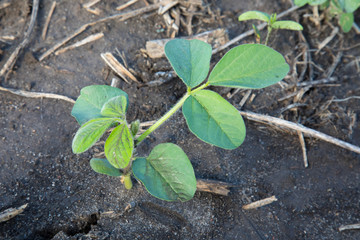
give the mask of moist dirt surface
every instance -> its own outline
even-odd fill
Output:
[[[189,202],[165,202],[152,197],[141,184],[134,180],[134,188],[128,192],[118,179],[95,173],[90,169],[89,160],[104,149],[99,145],[80,155],[73,154],[71,148],[72,139],[80,125],[70,115],[73,103],[57,99],[23,97],[0,90],[0,212],[9,208],[29,204],[23,213],[0,224],[0,239],[280,239],[360,239],[360,230],[338,231],[341,225],[360,223],[360,155],[316,139],[305,137],[309,167],[304,167],[302,151],[297,133],[275,126],[266,125],[245,119],[248,134],[243,145],[231,151],[211,146],[197,139],[188,129],[180,111],[139,145],[137,154],[146,156],[156,144],[168,142],[177,143],[187,154],[198,178],[223,181],[233,185],[228,197],[198,191]],[[39,10],[28,44],[20,53],[14,67],[0,81],[2,87],[34,92],[53,93],[76,99],[82,87],[95,84],[110,85],[112,78],[119,78],[100,57],[100,53],[111,52],[134,73],[140,83],[120,81],[120,88],[129,94],[130,103],[128,121],[139,119],[143,122],[157,119],[168,110],[187,90],[178,77],[156,86],[147,83],[156,80],[156,73],[172,71],[170,65],[165,58],[151,59],[144,52],[146,41],[170,37],[171,32],[161,16],[155,11],[141,14],[125,21],[111,20],[90,27],[63,46],[68,46],[92,34],[103,32],[104,38],[57,55],[53,54],[39,62],[39,57],[47,50],[85,24],[116,13],[116,7],[127,2],[122,0],[101,1],[92,7],[101,10],[97,16],[83,8],[85,0],[59,0],[50,21],[45,41],[41,35],[53,1],[40,1]],[[291,69],[288,76],[279,84],[260,90],[253,90],[243,106],[239,104],[247,92],[228,88],[213,88],[239,109],[273,116],[296,122],[356,145],[360,147],[359,99],[352,96],[360,96],[359,60],[360,52],[360,36],[353,30],[346,34],[340,31],[319,51],[318,46],[338,27],[336,19],[330,20],[323,17],[320,10],[320,21],[317,25],[312,7],[303,7],[283,18],[298,21],[305,27],[302,33],[283,30],[274,32],[268,44],[284,55]],[[240,13],[250,10],[281,13],[292,6],[290,1],[203,0],[203,5],[188,10],[195,12],[191,26],[194,34],[222,27],[226,29],[230,39],[250,29],[253,21],[238,23],[237,18]],[[33,8],[32,1],[15,0],[0,10],[0,66],[4,65],[10,55],[21,42],[28,25]],[[279,201],[257,209],[243,210],[243,205],[275,195]],[[122,11],[127,12],[146,6],[145,1],[140,1]],[[211,68],[222,57],[229,48],[214,55]],[[179,37],[188,35],[188,29],[183,23],[177,33]],[[256,42],[255,36],[249,36],[235,45]],[[316,85],[309,82],[329,78],[333,79]],[[360,24],[360,12],[356,11],[354,21]],[[267,32],[261,31],[263,38]]]

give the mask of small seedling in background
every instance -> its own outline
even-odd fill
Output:
[[[354,14],[353,14],[360,6],[360,0],[295,0],[294,3],[298,6],[303,6],[306,4],[308,4],[312,6],[317,6],[319,5],[321,9],[325,9],[328,13],[330,17],[334,17],[337,16],[338,18],[338,22],[344,32],[346,33],[350,31],[354,23]]]
[[[265,42],[265,45],[267,45],[271,33],[273,29],[281,29],[294,30],[298,31],[303,30],[303,28],[299,23],[292,21],[279,21],[278,22],[276,13],[270,15],[266,13],[259,11],[249,11],[240,15],[238,19],[239,21],[254,20],[259,20],[263,21],[267,23],[267,30],[268,30]],[[256,33],[259,31],[255,32]]]
[[[72,113],[81,126],[73,139],[72,148],[74,153],[81,153],[87,150],[97,142],[107,130],[111,128],[111,132],[106,141],[104,148],[106,159],[92,158],[89,164],[94,171],[111,176],[118,177],[128,190],[132,187],[131,174],[143,183],[148,191],[155,197],[169,201],[186,201],[192,198],[196,190],[196,180],[193,168],[190,161],[184,151],[177,145],[170,143],[163,143],[154,147],[149,156],[143,157],[136,156],[135,149],[143,140],[181,108],[187,124],[191,132],[203,141],[224,149],[235,149],[243,143],[246,131],[244,122],[238,110],[216,92],[204,89],[209,86],[217,86],[253,89],[263,88],[276,83],[283,79],[289,71],[289,67],[282,55],[269,47],[258,44],[246,44],[238,46],[228,51],[216,65],[208,77],[212,52],[211,45],[198,40],[190,40],[176,39],[168,42],[165,47],[165,53],[173,68],[187,87],[187,92],[167,113],[140,135],[138,132],[140,121],[135,121],[129,124],[126,118],[126,114],[129,104],[128,95],[120,89],[109,86],[95,85],[83,88],[73,108]]]

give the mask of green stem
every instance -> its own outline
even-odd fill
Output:
[[[265,42],[265,46],[267,46],[268,42],[272,29],[273,28],[269,25],[268,24],[268,29],[267,36]]]
[[[209,86],[209,82],[204,83],[204,84],[193,90],[192,90],[189,88],[188,87],[187,92],[167,113],[163,116],[153,125],[138,137],[135,142],[136,142],[136,146],[137,145],[141,142],[150,134],[166,121],[168,119],[179,109],[180,109],[187,98],[198,91],[203,89]]]
[[[131,176],[131,172],[130,172],[127,174],[122,176],[123,183],[126,189],[128,190],[132,189],[133,184],[132,183]]]
[[[200,90],[204,89],[205,88],[211,84],[208,82],[205,83],[197,88],[189,92],[189,94],[193,94]]]
[[[180,109],[183,104],[185,101],[190,95],[188,92],[180,99],[180,101],[174,106],[163,116],[153,125],[143,133],[136,139],[136,145],[137,145],[145,139],[149,134],[155,130],[168,119],[179,109]]]

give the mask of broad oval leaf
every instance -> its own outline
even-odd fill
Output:
[[[127,167],[131,159],[134,147],[133,137],[126,123],[123,123],[115,128],[106,140],[104,150],[106,157],[110,164],[116,168],[123,168]]]
[[[245,44],[234,48],[227,52],[214,68],[211,73],[208,81],[211,85],[229,87],[254,89],[267,87],[282,80],[287,74],[289,70],[289,66],[285,61],[284,57],[279,53],[271,48],[260,44]]]
[[[352,13],[357,9],[360,7],[360,0],[347,0],[349,1],[344,1],[344,9],[346,13]]]
[[[102,107],[101,111],[101,115],[108,117],[114,117],[124,120],[126,119],[126,115],[127,105],[128,105],[126,96],[122,95],[112,98],[105,103],[104,104]]]
[[[300,7],[301,7],[308,3],[308,0],[294,0],[294,4]]]
[[[80,95],[76,101],[72,110],[71,114],[78,122],[81,125],[90,120],[96,118],[102,117],[101,113],[101,109],[106,102],[112,98],[120,95],[125,96],[128,100],[128,95],[123,91],[117,88],[105,85],[92,85],[83,88],[80,92]]]
[[[244,13],[239,16],[238,21],[253,20],[259,20],[267,22],[271,21],[270,20],[270,15],[266,13],[259,11],[249,11]]]
[[[340,15],[339,22],[339,23],[343,31],[344,32],[346,33],[350,31],[352,27],[354,21],[354,17],[353,13],[343,13]]]
[[[243,143],[246,134],[246,130],[244,122],[240,114],[237,109],[218,94],[209,90],[201,90],[190,96],[185,102],[182,109],[186,121],[189,128],[197,137],[206,142],[225,149],[234,149],[238,147]]]
[[[160,144],[155,147],[147,158],[138,158],[133,162],[132,167],[133,172],[136,178],[140,180],[145,186],[148,191],[154,196],[163,200],[172,201],[180,200],[181,201],[185,201],[189,200],[194,196],[196,189],[196,180],[193,168],[188,158],[182,149],[177,145],[170,143],[163,143],[165,144]]]
[[[90,161],[90,165],[93,170],[98,173],[107,175],[109,176],[118,177],[122,175],[119,170],[111,165],[107,160],[108,159],[92,158]]]
[[[97,142],[105,132],[116,120],[111,118],[96,118],[98,119],[93,119],[87,122],[82,126],[79,129],[75,135],[72,142],[72,149],[74,153],[81,153],[86,151],[87,150]]]
[[[308,0],[308,3],[313,6],[315,5],[319,5],[323,4],[329,0]]]
[[[294,0],[294,4],[300,7],[301,7],[308,3],[309,4],[313,6],[316,5],[320,5],[328,1],[329,0]]]
[[[173,68],[177,74],[183,81],[188,87],[193,88],[200,84],[207,76],[209,71],[211,55],[212,55],[212,49],[210,45],[202,41],[198,40],[175,39],[168,42],[165,46],[165,53],[167,57]]]
[[[293,21],[276,21],[273,25],[272,23],[272,28],[277,29],[283,29],[299,31],[303,30],[303,26],[298,23]]]

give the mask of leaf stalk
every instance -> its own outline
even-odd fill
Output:
[[[187,92],[171,109],[154,124],[138,137],[135,142],[135,146],[136,146],[141,143],[144,139],[161,125],[174,114],[177,110],[181,108],[187,98],[191,95],[209,86],[210,83],[208,81],[197,88],[193,90],[192,91],[189,87],[187,90]]]
[[[168,112],[164,115],[153,125],[143,133],[136,139],[135,145],[137,145],[141,142],[151,133],[155,130],[161,125],[174,114],[177,110],[181,108],[186,99],[191,95],[187,92]]]

